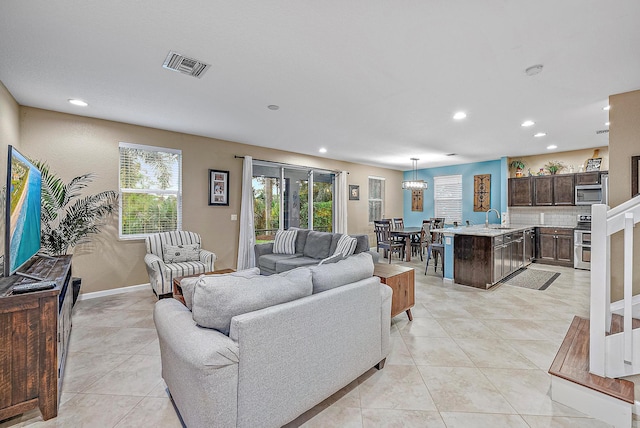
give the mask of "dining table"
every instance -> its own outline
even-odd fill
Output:
[[[405,261],[411,261],[411,244],[412,238],[416,236],[420,236],[422,228],[420,227],[406,227],[402,228],[396,229],[390,231],[391,236],[401,237],[405,237]]]

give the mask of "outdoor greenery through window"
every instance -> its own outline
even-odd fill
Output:
[[[181,164],[182,158],[180,150],[171,149],[125,143],[120,143],[119,148],[120,167],[119,172],[120,194],[120,238],[140,238],[152,233],[181,230]]]
[[[369,223],[383,219],[384,210],[385,178],[369,177],[368,187],[369,217]]]
[[[278,229],[288,229],[292,227],[306,228],[318,231],[333,231],[333,197],[335,176],[334,172],[316,170],[262,161],[254,161],[252,183],[254,194],[254,224],[257,243],[272,241]],[[308,193],[311,187],[311,195]]]

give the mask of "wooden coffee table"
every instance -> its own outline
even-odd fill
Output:
[[[402,312],[406,312],[410,322],[413,318],[411,313],[411,309],[415,304],[415,269],[402,266],[394,265],[383,263],[376,263],[374,267],[374,275],[379,277],[383,283],[392,288],[393,292],[392,298],[391,317],[394,317]]]
[[[223,274],[232,273],[236,271],[233,269],[220,269],[215,271],[196,274],[177,277],[173,279],[173,297],[178,300],[185,305],[185,301],[182,293],[182,289],[180,285],[181,280],[187,278],[193,277],[197,277],[201,275]]]

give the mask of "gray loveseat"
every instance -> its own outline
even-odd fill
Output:
[[[285,273],[271,276],[249,275],[247,279],[229,278],[221,280],[238,281],[225,291],[222,285],[221,294],[250,285],[260,294],[276,283],[274,290],[288,288],[293,277],[307,296],[231,317],[228,334],[196,325],[196,309],[202,302],[200,295],[207,286],[204,279],[196,284],[192,300],[194,313],[175,299],[161,299],[155,306],[154,317],[160,344],[163,378],[187,427],[280,427],[337,392],[374,366],[382,367],[389,352],[391,289],[374,276],[372,258],[367,254],[358,254],[336,263],[296,269]],[[245,287],[240,296],[247,296]]]
[[[314,231],[306,229],[298,229],[295,245],[295,254],[273,254],[273,243],[256,244],[254,248],[256,264],[260,269],[261,275],[269,275],[284,272],[298,267],[316,265],[322,260],[334,254],[338,241],[342,235],[338,233],[322,232]],[[368,235],[349,235],[357,239],[355,254],[363,252],[368,252],[372,256],[374,263],[378,263],[379,257],[378,252],[370,251]]]

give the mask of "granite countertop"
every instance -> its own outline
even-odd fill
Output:
[[[493,237],[515,232],[518,232],[537,227],[547,227],[566,228],[572,229],[574,227],[533,224],[512,224],[508,225],[494,224],[490,224],[488,228],[483,225],[462,226],[456,227],[437,229],[432,229],[432,231],[443,233],[445,235],[468,235]]]

